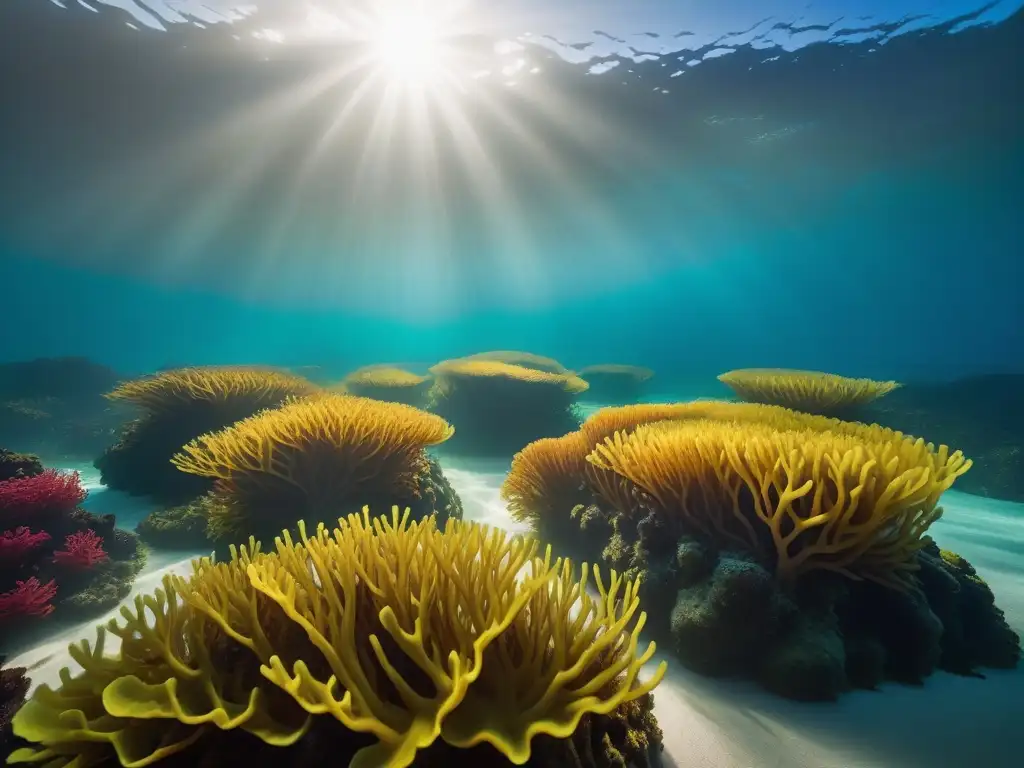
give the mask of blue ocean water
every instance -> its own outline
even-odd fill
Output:
[[[500,4],[474,0],[3,0],[0,14],[0,448],[38,452],[48,467],[82,472],[90,514],[112,514],[126,531],[173,504],[130,487],[141,463],[105,488],[100,465],[126,420],[99,395],[105,384],[170,368],[234,364],[282,367],[331,385],[358,367],[387,362],[422,373],[438,362],[488,350],[520,350],[554,358],[571,370],[604,363],[644,366],[655,372],[640,398],[653,403],[734,396],[717,376],[739,367],[803,369],[904,384],[858,417],[963,449],[975,465],[943,498],[946,514],[929,532],[979,569],[1016,633],[1024,623],[1024,314],[1020,260],[1024,238],[1024,5],[1014,0],[717,0],[509,0]],[[654,699],[667,747],[661,765],[921,768],[1018,765],[1024,742],[1015,721],[1024,692],[1021,668],[986,671],[987,679],[936,672],[922,688],[887,683],[878,691],[845,692],[838,703],[810,705],[771,697],[743,680],[704,678],[676,659]],[[442,454],[441,465],[469,520],[525,531],[500,494],[512,457]],[[29,667],[33,685],[56,682],[65,643],[91,633],[92,619],[19,644],[13,665]],[[151,591],[168,568],[188,572],[184,559],[208,551],[190,544],[153,551],[131,594]],[[582,417],[611,402],[585,402]]]
[[[545,70],[506,91],[535,86],[536,93],[486,94],[464,108],[471,119],[488,99],[505,121],[523,120],[525,139],[496,124],[490,159],[448,158],[471,176],[447,175],[421,217],[407,135],[377,159],[371,212],[353,209],[352,170],[372,149],[362,124],[339,136],[303,189],[294,169],[341,108],[346,91],[313,100],[291,118],[282,98],[330,61],[324,51],[251,40],[273,21],[286,30],[290,11],[278,4],[232,24],[203,22],[202,5],[149,3],[55,4],[16,0],[3,7],[5,84],[0,229],[7,332],[0,348],[2,359],[83,354],[121,370],[142,371],[170,363],[248,362],[349,367],[381,360],[432,361],[482,348],[533,349],[577,365],[606,361],[652,365],[664,378],[714,375],[729,368],[776,365],[906,380],[1021,369],[1024,326],[1017,276],[1021,196],[1020,15],[1010,2],[974,8],[951,3],[880,7],[854,2],[755,11],[747,4],[589,4],[548,11],[529,3],[511,3],[499,35],[531,31],[526,56]],[[237,135],[205,141],[207,133],[240,115]],[[442,161],[451,124],[439,118],[434,129]],[[265,127],[244,108],[269,103]]]

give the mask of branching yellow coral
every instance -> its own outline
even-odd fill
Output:
[[[401,488],[414,490],[416,476],[423,470],[423,448],[440,443],[452,436],[453,428],[440,417],[406,405],[335,394],[322,394],[291,402],[278,409],[264,411],[219,432],[202,436],[186,445],[171,461],[182,471],[216,479],[216,494],[231,504],[220,507],[226,517],[219,529],[238,528],[259,509],[270,509],[279,514],[281,508],[297,504],[319,521],[338,514],[338,505],[350,500],[355,492],[365,492],[367,483],[394,490]]]
[[[618,433],[596,447],[587,460],[637,485],[653,498],[664,515],[721,541],[737,543],[752,551],[773,551],[778,577],[789,581],[812,569],[825,569],[899,588],[907,586],[924,532],[939,515],[938,498],[972,464],[960,453],[877,428],[853,435],[804,429],[782,430],[767,424],[699,420],[642,425],[629,435]]]
[[[579,431],[557,438],[539,440],[527,446],[513,460],[512,467],[502,487],[502,496],[515,520],[530,522],[534,530],[545,534],[572,533],[573,527],[563,527],[573,504],[587,503],[585,488],[597,494],[627,517],[631,516],[635,502],[632,485],[625,477],[583,458],[597,446],[619,431],[624,436],[645,424],[668,424],[699,420],[759,424],[777,430],[809,430],[842,434],[877,442],[903,440],[903,434],[886,428],[798,412],[778,406],[710,400],[671,404],[646,404],[601,408],[584,421]]]
[[[717,378],[734,390],[740,398],[752,402],[779,405],[811,413],[827,413],[868,403],[889,393],[900,386],[897,382],[850,378],[821,372],[780,369],[741,369],[722,374]]]
[[[529,759],[533,735],[571,736],[585,715],[614,712],[652,691],[665,672],[664,662],[645,683],[637,675],[654,651],[653,643],[638,655],[638,638],[646,616],[638,611],[637,584],[612,573],[608,585],[593,568],[597,597],[587,593],[588,568],[578,580],[568,562],[537,556],[537,542],[478,525],[450,522],[443,533],[430,520],[409,523],[409,516],[371,519],[366,508],[329,532],[324,527],[294,543],[286,532],[271,553],[233,548],[231,562],[196,561],[191,579],[168,576],[155,597],[137,598],[135,612],[123,609],[124,625],[112,621],[107,630],[123,638],[121,657],[102,656],[103,629],[95,653],[86,643],[71,649],[83,672],[75,678],[65,669],[57,691],[43,686],[14,719],[14,732],[34,745],[15,752],[12,763],[45,762],[49,768],[87,768],[116,760],[127,766],[147,766],[229,729],[242,729],[271,746],[286,746],[302,738],[314,718],[326,717],[375,740],[336,757],[354,768],[403,768],[438,738],[457,748],[487,742],[516,764]]]
[[[551,373],[518,365],[495,361],[462,359],[441,362],[430,369],[441,381],[442,387],[446,378],[461,378],[465,379],[480,378],[498,378],[527,383],[554,386],[570,393],[579,393],[585,391],[589,385],[575,374],[567,373]]]
[[[215,403],[235,399],[251,401],[255,407],[273,406],[291,396],[302,396],[317,393],[318,387],[304,378],[286,372],[269,369],[237,367],[196,367],[168,371],[123,383],[106,395],[109,399],[133,403],[152,412],[168,411],[185,404],[201,401]]]
[[[464,361],[495,361],[551,373],[564,374],[569,372],[567,368],[555,359],[527,352],[500,350],[472,354],[458,359]]]

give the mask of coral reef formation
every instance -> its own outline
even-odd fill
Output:
[[[587,383],[572,373],[551,373],[504,362],[485,360],[460,359],[441,362],[430,369],[436,379],[430,394],[430,409],[454,425],[457,434],[445,446],[445,450],[465,455],[507,458],[536,439],[556,436],[577,428],[579,424],[575,406],[576,397],[587,389]]]
[[[285,532],[266,555],[253,540],[222,563],[198,559],[191,579],[169,576],[155,595],[137,598],[134,610],[122,609],[123,621],[99,628],[97,643],[72,646],[71,653],[82,671],[75,677],[66,669],[57,690],[42,685],[13,718],[13,733],[30,743],[10,756],[13,763],[46,761],[49,766],[150,765],[212,765],[228,756],[257,755],[288,764],[349,765],[355,768],[398,768],[411,765],[501,765],[646,766],[661,737],[651,710],[651,692],[664,674],[664,663],[643,683],[637,677],[655,649],[637,650],[643,621],[636,582],[584,566],[580,577],[569,562],[539,554],[536,540],[451,520],[442,532],[431,517],[414,523],[394,509],[391,518],[352,514],[331,532],[322,526],[308,538],[302,525],[297,543]],[[121,638],[118,657],[103,655],[106,634]],[[598,594],[587,591],[590,576]]]
[[[427,395],[432,381],[428,376],[422,376],[397,367],[380,365],[363,367],[347,375],[341,384],[345,391],[354,395],[385,401],[402,403],[425,408]]]
[[[642,491],[670,530],[697,535],[758,555],[772,563],[776,578],[791,583],[810,570],[823,569],[904,589],[910,572],[917,569],[915,553],[921,546],[921,536],[941,513],[937,500],[972,464],[958,452],[951,454],[945,445],[936,450],[919,439],[894,437],[880,428],[875,435],[852,436],[805,429],[780,430],[770,425],[700,420],[643,425],[625,437],[621,431],[597,446],[586,460]],[[619,485],[600,483],[597,488],[608,504],[620,504],[623,497]],[[631,499],[619,511],[629,517],[634,511]]]
[[[0,364],[0,443],[24,451],[62,457],[67,460],[90,460],[111,443],[115,429],[124,416],[102,396],[119,378],[114,371],[80,357],[63,358],[48,358]]]
[[[125,425],[118,442],[95,461],[105,486],[134,495],[148,495],[165,504],[186,504],[210,489],[211,484],[206,478],[179,472],[170,464],[170,459],[183,445],[205,433],[222,429],[263,409],[273,407],[292,397],[304,396],[320,391],[310,382],[292,374],[261,368],[214,367],[171,370],[121,384],[107,395],[112,401],[130,404],[142,410],[143,415]]]
[[[0,482],[0,646],[9,649],[41,629],[40,622],[53,614],[59,619],[76,620],[95,615],[114,606],[128,594],[135,577],[145,563],[145,551],[135,535],[115,528],[114,516],[97,516],[78,508],[87,495],[76,474],[47,470],[20,457],[21,473]]]
[[[876,421],[889,427],[913,434],[923,434],[935,441],[958,446],[975,459],[975,467],[957,485],[958,489],[977,495],[1024,502],[1024,397],[1024,374],[1002,374],[972,377],[943,383],[923,384],[906,384],[890,396],[859,409],[858,415],[861,420]]]
[[[419,517],[429,514],[462,516],[459,505],[438,504],[436,491],[439,468],[429,462],[424,449],[449,439],[453,430],[443,418],[411,406],[346,395],[324,393],[261,412],[222,431],[202,436],[186,445],[171,461],[180,470],[215,480],[211,501],[205,507],[208,533],[213,540],[273,536],[287,521],[281,519],[282,514],[314,524],[359,508],[358,499],[408,501]]]
[[[740,398],[749,402],[778,405],[813,414],[836,415],[848,415],[853,409],[883,397],[899,387],[898,382],[851,378],[823,372],[780,369],[741,369],[727,372],[718,376],[719,380],[731,388]]]
[[[1020,655],[1019,639],[1007,625],[989,590],[961,557],[939,552],[925,531],[940,516],[939,497],[972,466],[962,453],[884,428],[795,412],[775,406],[710,401],[615,408],[597,412],[575,433],[526,447],[516,458],[502,491],[513,517],[529,522],[541,536],[642,579],[643,598],[653,618],[651,629],[690,667],[710,675],[747,675],[783,696],[826,700],[851,687],[874,687],[880,680],[918,681],[937,668],[970,675],[979,667],[1013,667]]]
[[[584,394],[585,399],[592,402],[605,404],[616,403],[631,403],[639,401],[643,395],[646,384],[655,374],[651,369],[637,366],[613,364],[587,366],[578,371],[578,375],[589,384],[589,388]]]

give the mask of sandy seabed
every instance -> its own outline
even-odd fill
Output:
[[[669,768],[1010,768],[1024,765],[1024,729],[1020,723],[1024,704],[1024,669],[988,672],[986,679],[960,677],[939,672],[919,687],[887,684],[878,692],[858,691],[845,695],[836,703],[805,704],[779,699],[746,682],[713,680],[698,676],[669,659],[669,673],[655,692],[657,716],[665,734],[664,767]],[[1024,634],[1024,505],[985,499],[951,491],[943,497],[944,515],[930,531],[940,545],[964,555],[988,582],[1014,630]],[[498,492],[508,465],[480,462],[445,462],[445,473],[462,498],[466,519],[519,531],[523,528],[509,518]],[[66,648],[69,642],[94,638],[97,621],[64,629],[47,641],[8,660],[11,665],[29,667],[33,686],[43,683],[56,684],[61,667],[71,664]],[[83,472],[83,483],[90,488],[89,509],[116,514],[120,526],[131,529],[146,512],[140,502],[103,489],[91,474]],[[189,573],[191,553],[155,553],[136,583],[134,594],[153,591],[167,572]]]

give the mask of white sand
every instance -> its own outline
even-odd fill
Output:
[[[746,682],[711,680],[693,674],[670,660],[670,673],[656,691],[656,711],[665,735],[665,767],[695,768],[1011,768],[1022,764],[1024,729],[1019,726],[1024,699],[1024,671],[990,672],[985,680],[936,673],[920,688],[888,684],[879,692],[853,692],[833,704],[802,704],[779,699]],[[989,583],[1012,626],[1021,633],[1024,626],[1024,505],[994,501],[952,492],[943,497],[946,514],[931,530],[939,544],[963,554]],[[466,519],[513,528],[497,493],[506,467],[499,464],[445,462],[445,472],[463,499]],[[90,624],[66,630],[45,644],[10,660],[11,664],[31,667],[33,683],[55,683],[60,667],[68,663],[65,647],[72,640],[95,637]],[[172,555],[154,559],[136,584],[136,591],[151,591],[167,571],[187,572],[188,560]],[[137,501],[117,499],[122,513],[136,520],[140,513]],[[100,512],[118,497],[100,491],[89,505]]]

